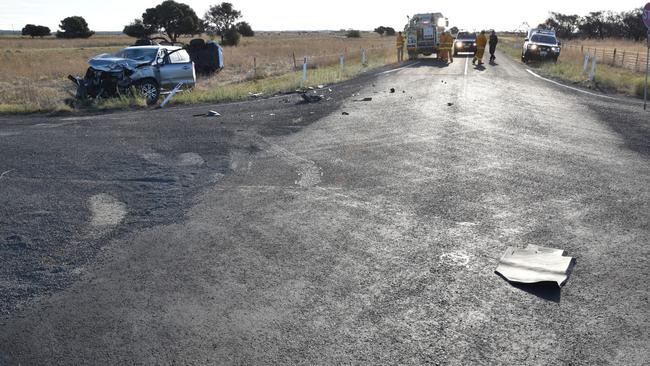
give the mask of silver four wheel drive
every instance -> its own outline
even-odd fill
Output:
[[[68,77],[77,85],[77,97],[83,99],[109,97],[127,94],[133,87],[146,98],[147,104],[151,105],[156,103],[159,98],[162,89],[171,89],[181,83],[183,88],[192,88],[196,83],[196,74],[194,66],[187,51],[181,47],[164,45],[148,45],[146,46],[134,46],[125,48],[115,54],[105,54],[99,55],[89,60],[89,67],[84,78],[71,76]]]

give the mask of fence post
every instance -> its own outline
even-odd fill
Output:
[[[584,45],[581,45],[581,54],[584,54]]]
[[[621,65],[624,69],[625,67],[625,58],[626,52],[624,49],[623,51]]]
[[[637,52],[635,66],[635,72],[636,72],[640,71],[638,70],[639,56],[639,52]]]
[[[366,53],[365,49],[362,49],[361,56],[361,64],[364,66],[368,65],[367,64]]]
[[[613,60],[612,65],[615,66],[616,66],[616,57],[617,49],[615,48],[613,52]]]
[[[307,80],[307,57],[304,57],[303,64],[303,72],[301,81],[301,85],[303,88]]]
[[[297,70],[297,63],[296,59],[295,52],[291,53],[293,54],[293,61],[294,67],[294,71]]]
[[[254,79],[258,78],[257,77],[257,72],[256,61],[256,57],[254,57]]]

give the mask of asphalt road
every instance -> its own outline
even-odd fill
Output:
[[[571,90],[534,77],[523,66],[503,57],[479,70],[461,56],[448,67],[427,59],[398,70],[385,69],[319,92],[327,98],[318,104],[298,104],[299,96],[291,95],[242,103],[91,116],[0,118],[0,365],[133,364],[256,364],[645,365],[650,363],[649,245],[650,241],[650,116],[633,100],[603,98]],[[577,261],[573,274],[561,292],[549,288],[512,286],[493,272],[506,246],[523,247],[530,244],[562,248]],[[221,117],[193,117],[210,109],[219,110]]]

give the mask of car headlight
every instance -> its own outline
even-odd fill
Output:
[[[476,46],[476,43],[474,41],[473,46]]]
[[[456,45],[457,48],[463,48],[463,42],[457,42]]]
[[[560,48],[558,47],[554,47],[553,46],[552,51],[558,53],[560,50]]]
[[[538,49],[537,48],[537,45],[533,44],[534,45],[531,45],[530,44],[529,49],[534,50]]]

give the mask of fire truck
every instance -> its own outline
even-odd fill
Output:
[[[433,54],[439,55],[440,37],[448,25],[448,19],[444,17],[441,13],[426,13],[422,14],[417,14],[409,18],[409,22],[406,26],[404,31],[409,59],[415,59],[421,54],[425,56],[429,56]]]

